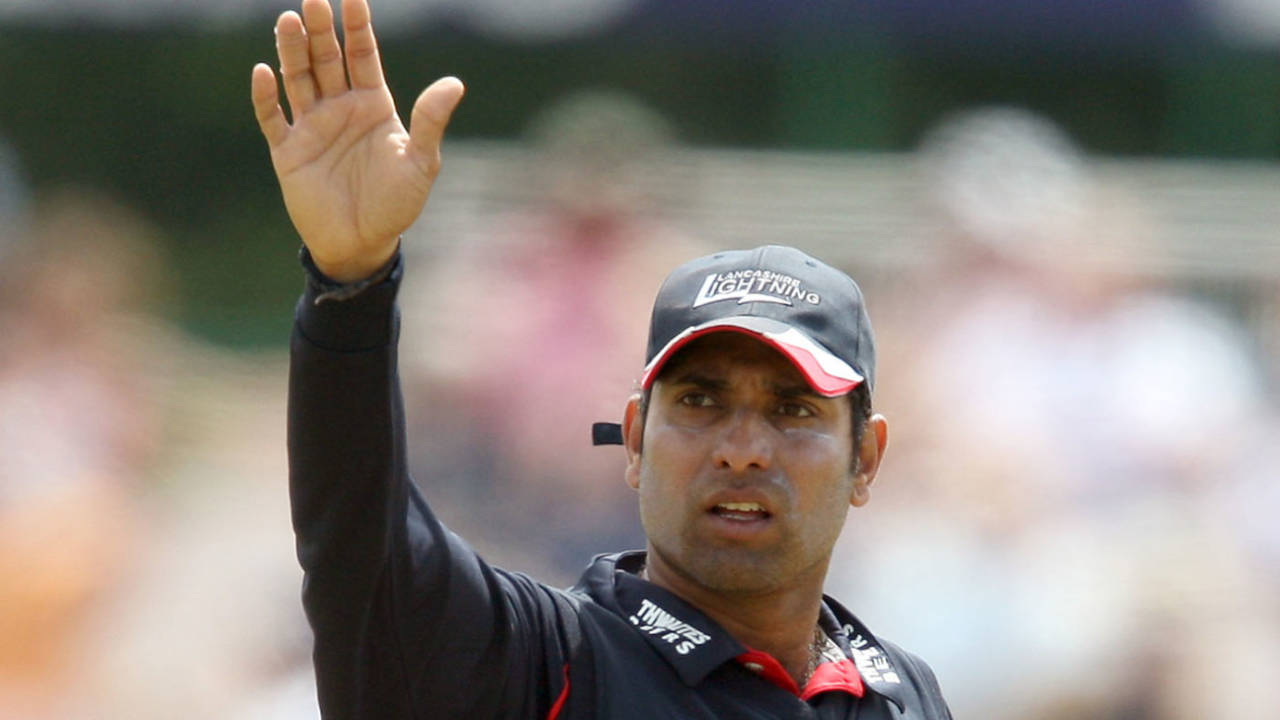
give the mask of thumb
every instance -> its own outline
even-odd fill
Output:
[[[419,95],[413,107],[410,122],[410,145],[414,153],[426,161],[434,168],[438,167],[440,146],[445,129],[455,109],[458,105],[465,91],[463,84],[455,77],[444,77],[435,81]]]

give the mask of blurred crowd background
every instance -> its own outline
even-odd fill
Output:
[[[594,553],[642,546],[634,497],[622,482],[622,450],[589,446],[590,423],[617,419],[641,365],[651,296],[670,267],[710,249],[791,243],[844,267],[864,285],[881,352],[875,406],[890,419],[891,445],[869,505],[852,513],[830,573],[829,589],[875,630],[930,660],[959,720],[1193,720],[1216,716],[1280,719],[1280,4],[1259,0],[999,0],[795,3],[627,0],[529,2],[372,0],[389,77],[402,108],[431,78],[457,73],[470,87],[445,144],[446,165],[427,212],[407,235],[402,360],[415,477],[444,519],[495,563],[567,586]],[[249,67],[273,59],[272,18],[289,5],[275,1],[0,0],[0,371],[0,719],[317,718],[287,505],[284,412],[288,327],[301,280],[293,234],[248,104]]]

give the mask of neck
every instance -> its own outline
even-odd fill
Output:
[[[814,650],[814,637],[821,605],[823,583],[828,563],[827,559],[778,587],[756,590],[733,591],[708,587],[670,566],[650,546],[645,571],[645,579],[681,597],[717,623],[738,641],[752,649],[766,652],[778,660],[801,688],[807,681]]]

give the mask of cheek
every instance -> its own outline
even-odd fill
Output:
[[[647,538],[661,549],[668,550],[671,544],[670,540],[676,534],[682,511],[679,495],[662,482],[663,473],[656,471],[653,463],[645,459],[640,464],[639,473],[638,502],[640,519]]]
[[[688,442],[682,442],[679,431],[668,429],[647,432],[645,438],[645,450],[640,454],[636,466],[637,489],[641,518],[647,532],[660,532],[662,528],[675,527],[689,512],[691,489],[698,476],[699,462]]]
[[[851,499],[853,484],[848,474],[830,477],[820,490],[811,494],[808,499],[808,508],[804,511],[803,532],[806,544],[815,552],[827,552],[833,546],[842,531],[851,506]]]
[[[833,462],[838,458],[845,458],[846,467],[854,456],[851,432],[844,422],[820,427],[798,427],[782,429],[782,433],[786,444],[797,458],[806,458],[809,463],[817,465]]]
[[[850,436],[834,431],[822,431],[807,429],[788,429],[784,433],[788,459],[799,471],[810,476],[825,477],[833,482],[826,485],[842,481],[851,486],[857,463],[857,458],[853,450]]]
[[[644,450],[641,454],[642,469],[645,476],[665,478],[669,483],[671,479],[692,477],[700,463],[700,458],[704,457],[701,450],[701,435],[693,430],[667,424],[647,427],[644,436]]]
[[[842,525],[844,517],[850,507],[855,485],[854,461],[848,442],[840,443],[828,435],[801,446],[806,452],[797,457],[794,469],[787,474],[796,479],[796,489],[802,496],[805,513],[820,521],[824,526],[833,524]]]
[[[808,507],[808,511],[820,517],[825,517],[844,512],[849,505],[853,490],[853,475],[845,468],[833,467],[826,468],[821,472],[808,474],[806,481],[801,484],[798,490],[804,497],[804,502]]]

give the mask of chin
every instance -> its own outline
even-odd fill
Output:
[[[698,551],[684,558],[681,568],[689,577],[704,587],[718,592],[736,594],[763,594],[777,590],[791,582],[777,558],[762,558],[758,551],[731,549],[719,549],[710,551]]]

